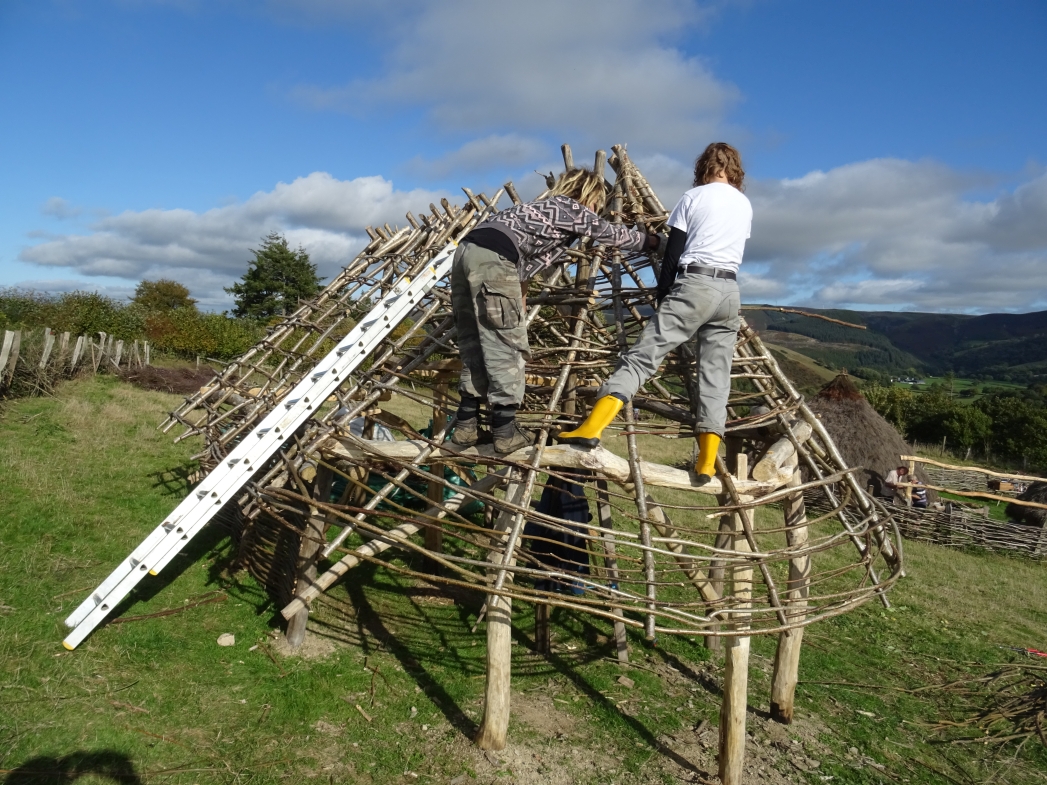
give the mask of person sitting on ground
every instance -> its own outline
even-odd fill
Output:
[[[883,495],[885,500],[904,503],[904,488],[898,488],[898,483],[908,483],[908,466],[902,465],[889,471],[883,482]]]
[[[452,443],[468,447],[487,437],[478,426],[480,401],[486,399],[490,410],[494,449],[504,455],[530,444],[533,437],[516,425],[516,414],[525,394],[525,361],[529,356],[524,296],[528,280],[565,258],[566,249],[580,237],[591,238],[599,243],[629,251],[654,250],[659,245],[659,236],[611,223],[597,215],[605,206],[609,187],[603,177],[590,170],[574,168],[562,174],[544,198],[505,209],[478,225],[463,238],[455,254],[451,275],[452,307],[463,366],[459,384],[460,400]]]
[[[911,483],[916,487],[911,488],[911,506],[915,508],[924,509],[928,508],[928,493],[927,489],[919,479],[913,477]]]
[[[699,397],[695,430],[700,452],[694,468],[700,486],[710,481],[715,471],[715,459],[724,432],[733,353],[740,320],[740,297],[736,277],[751,228],[752,207],[742,192],[744,172],[738,151],[724,142],[711,143],[695,162],[694,187],[685,193],[669,217],[670,232],[657,286],[658,308],[631,349],[619,359],[616,370],[598,391],[598,399],[586,420],[575,430],[562,432],[558,442],[596,448],[604,431],[624,405],[657,371],[667,354],[697,335],[698,374],[696,379]]]

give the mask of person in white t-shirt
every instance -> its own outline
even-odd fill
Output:
[[[622,407],[656,372],[667,354],[696,336],[698,354],[696,432],[700,452],[694,468],[699,485],[709,482],[715,471],[715,459],[724,431],[733,352],[740,321],[740,298],[736,277],[751,230],[752,208],[743,191],[744,172],[738,151],[724,142],[711,143],[695,162],[694,187],[685,193],[669,217],[670,231],[657,286],[658,308],[633,347],[621,357],[615,371],[599,390],[598,399],[586,420],[577,429],[559,434],[558,441],[596,448],[604,431]]]
[[[882,489],[885,499],[905,504],[905,497],[904,488],[897,488],[898,483],[909,483],[908,466],[902,465],[894,469],[890,470],[884,480]]]

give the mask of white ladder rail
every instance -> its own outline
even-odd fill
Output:
[[[135,586],[147,573],[156,574],[167,565],[221,508],[286,441],[338,387],[410,313],[427,293],[450,269],[456,244],[450,243],[411,281],[398,283],[307,376],[303,378],[203,481],[102,583],[66,620],[67,626],[74,628],[63,642],[67,649],[74,649]]]

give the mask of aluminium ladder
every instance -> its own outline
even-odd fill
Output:
[[[451,242],[413,279],[399,281],[308,375],[302,379],[199,485],[101,584],[64,622],[73,629],[62,643],[70,651],[80,644],[147,574],[157,575],[296,431],[420,303],[422,299],[450,270],[457,243]]]

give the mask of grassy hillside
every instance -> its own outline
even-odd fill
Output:
[[[835,377],[836,373],[800,351],[789,348],[792,344],[784,345],[776,340],[778,334],[769,332],[763,335],[766,344],[784,372],[797,388],[806,395],[814,395],[829,381]]]
[[[978,316],[943,314],[805,309],[845,321],[866,326],[867,330],[857,330],[802,316],[765,311],[746,311],[746,318],[757,329],[793,336],[789,347],[832,367],[867,368],[899,374],[911,368],[927,373],[940,374],[950,371],[962,376],[1024,381],[1047,377],[1047,311],[1024,314],[993,314]]]
[[[277,611],[249,576],[229,571],[234,548],[219,528],[208,529],[160,577],[146,582],[113,615],[127,619],[170,610],[176,613],[104,625],[73,653],[62,650],[63,618],[186,492],[187,458],[198,445],[173,443],[154,426],[179,398],[129,387],[110,377],[67,383],[57,397],[15,401],[0,423],[0,771],[8,785],[36,783],[417,783],[627,784],[701,782],[714,778],[721,661],[692,639],[663,637],[654,649],[631,633],[632,664],[617,665],[607,623],[575,614],[553,611],[553,654],[534,654],[532,608],[519,603],[514,610],[513,713],[508,750],[484,755],[470,741],[482,708],[484,635],[470,632],[482,599],[474,593],[449,591],[372,566],[358,568],[315,608],[306,647],[295,655],[281,653]],[[753,639],[747,781],[773,785],[978,782],[1035,783],[1047,768],[1047,750],[1035,736],[1022,745],[940,744],[966,732],[930,730],[941,719],[960,721],[993,702],[992,696],[944,691],[936,685],[978,678],[1017,657],[999,646],[1047,648],[1047,574],[1041,564],[911,543],[906,546],[908,577],[892,591],[892,610],[873,604],[807,629],[794,725],[782,726],[766,720],[774,639]],[[687,444],[652,439],[642,447],[652,455],[689,449]],[[219,649],[216,638],[233,632],[236,645]]]

